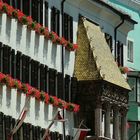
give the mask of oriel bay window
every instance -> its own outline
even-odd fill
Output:
[[[64,14],[64,33],[63,34],[65,39],[71,41],[69,42],[73,42],[73,17],[72,17],[69,15],[65,13]]]
[[[59,30],[60,32],[59,28],[60,30],[60,12],[57,8],[53,7],[51,9],[51,30],[55,32],[59,35]]]

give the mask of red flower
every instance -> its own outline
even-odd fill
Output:
[[[28,91],[27,96],[30,95],[34,96],[36,92],[36,89],[34,88],[32,88]]]
[[[44,34],[47,39],[49,36],[49,31],[47,27],[44,29]]]
[[[78,44],[73,44],[73,48],[74,50],[78,49]]]
[[[7,76],[5,74],[1,73],[0,74],[0,82],[2,82],[2,80]]]
[[[48,104],[49,102],[49,97],[48,93],[45,93],[45,103]]]
[[[19,80],[13,79],[13,87],[17,88],[18,90],[21,89],[22,85],[22,84]]]
[[[17,17],[20,22],[21,20],[21,18],[25,16],[22,11],[18,10],[17,11]]]
[[[3,6],[3,2],[0,2],[0,11],[1,11]]]
[[[34,97],[38,100],[40,100],[40,91],[38,90],[36,90]]]
[[[63,108],[63,109],[66,108],[66,102],[60,99],[58,99],[58,107]]]
[[[33,20],[31,16],[27,16],[29,17],[26,17],[27,21],[28,24],[32,24]]]
[[[13,16],[13,14],[14,8],[12,6],[8,5],[7,8],[7,15],[11,17]]]
[[[80,106],[76,104],[74,105],[75,107],[74,108],[74,112],[78,112],[80,110]]]

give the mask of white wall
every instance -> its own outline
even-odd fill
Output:
[[[29,123],[33,125],[42,127],[43,128],[47,128],[47,127],[51,122],[51,121],[55,114],[56,114],[57,110],[61,110],[61,109],[54,107],[51,104],[47,105],[43,102],[35,100],[34,96],[33,98],[32,96],[27,106],[29,110],[28,111],[27,116],[25,120],[26,123]],[[19,116],[22,110],[24,105],[27,98],[25,94],[23,93],[18,93],[16,89],[11,89],[4,85],[0,85],[0,112],[2,112],[6,115],[9,115],[16,119],[18,119]],[[68,134],[72,135],[73,133],[72,128],[74,127],[74,123],[73,112],[71,112],[65,111],[65,117],[68,121],[66,123],[66,132],[67,136]],[[63,126],[61,122],[55,122],[51,129],[49,130],[54,131],[56,131],[62,134],[63,134]],[[60,113],[61,113],[62,116],[62,110]]]

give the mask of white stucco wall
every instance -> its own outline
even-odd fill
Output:
[[[33,97],[31,97],[28,104],[27,103],[28,112],[24,122],[29,123],[33,125],[42,127],[43,128],[47,128],[47,127],[51,122],[52,119],[59,109],[62,116],[62,110],[58,108],[52,106],[51,104],[47,105],[43,102],[35,100],[35,98]],[[23,93],[18,93],[16,89],[11,89],[4,85],[2,87],[0,84],[0,112],[2,112],[6,115],[9,115],[16,119],[18,119],[19,116],[27,99],[26,95]],[[74,127],[73,112],[65,111],[65,117],[67,120],[65,124],[66,124],[66,135],[71,134],[69,135],[73,135],[73,133],[72,128]],[[52,126],[50,130],[52,131],[56,131],[62,134],[63,134],[63,127],[62,122],[55,122],[53,126]]]

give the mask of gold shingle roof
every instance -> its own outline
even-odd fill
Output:
[[[130,90],[130,88],[124,77],[122,75],[112,55],[109,47],[104,37],[104,33],[102,33],[100,27],[97,25],[84,19],[80,21],[78,29],[78,41],[79,49],[78,49],[76,54],[75,69],[75,73],[74,73],[78,80],[97,80],[102,79],[109,82],[126,89]]]

